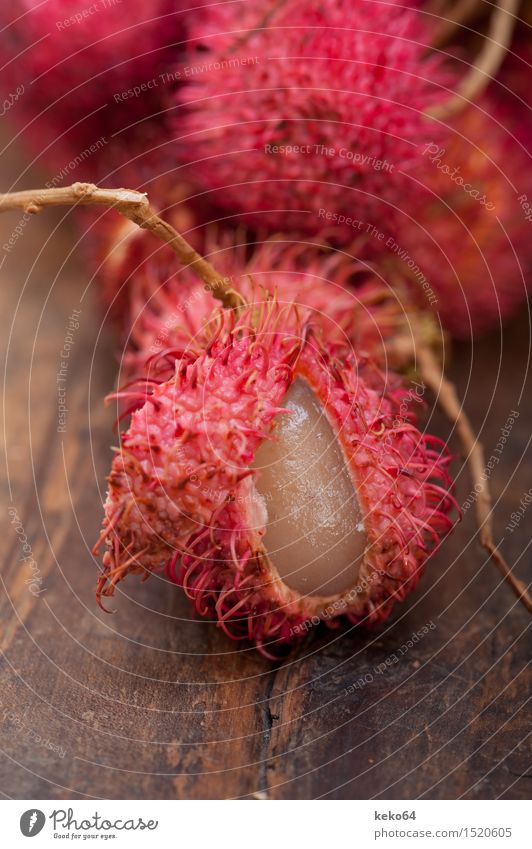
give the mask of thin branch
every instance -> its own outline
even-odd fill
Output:
[[[77,183],[67,187],[24,191],[0,194],[0,212],[16,209],[22,209],[29,214],[38,214],[44,207],[64,205],[100,205],[116,209],[122,215],[170,246],[182,264],[193,268],[215,297],[228,309],[238,309],[244,302],[243,297],[230,287],[230,279],[220,276],[209,262],[202,258],[170,224],[159,217],[150,206],[146,194],[128,189],[103,189],[89,183]]]
[[[476,517],[478,525],[480,542],[516,595],[531,614],[532,612],[532,599],[525,584],[515,577],[493,540],[492,529],[492,507],[489,487],[485,474],[485,465],[484,452],[460,403],[454,386],[444,375],[436,356],[430,348],[422,344],[416,348],[417,367],[423,382],[431,389],[444,413],[456,428],[469,469],[475,491],[478,493],[475,506]]]
[[[510,45],[517,18],[516,14],[520,0],[500,0],[491,15],[489,32],[485,39],[485,43],[470,71],[461,82],[456,92],[447,100],[430,108],[427,112],[429,116],[442,120],[447,120],[475,100],[492,80],[499,69]]]

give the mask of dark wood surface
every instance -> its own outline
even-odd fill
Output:
[[[134,578],[120,587],[114,617],[100,613],[93,600],[97,564],[89,551],[99,531],[104,481],[113,441],[111,412],[101,401],[113,385],[116,370],[113,335],[101,322],[70,218],[57,209],[29,222],[1,268],[1,339],[4,368],[5,463],[3,471],[0,697],[0,793],[9,798],[129,798],[524,798],[532,789],[530,730],[530,619],[477,547],[472,510],[433,560],[417,591],[377,632],[318,632],[279,664],[271,664],[251,650],[236,649],[213,624],[194,620],[180,590],[155,577],[141,586]],[[474,344],[456,346],[450,371],[490,455],[512,410],[520,411],[493,476],[497,540],[521,577],[530,577],[532,504],[513,534],[504,529],[532,483],[530,437],[529,316],[525,310],[506,331]],[[68,368],[66,433],[58,433],[56,373],[71,310],[82,309]],[[411,636],[429,625],[428,633],[380,674],[375,669],[398,653]],[[22,217],[15,212],[0,218],[0,246],[8,238]],[[26,559],[9,510],[16,510],[36,566]],[[464,502],[470,490],[467,474],[457,459],[458,499]],[[429,429],[446,438],[449,428],[436,412]],[[25,185],[40,181],[35,172]]]

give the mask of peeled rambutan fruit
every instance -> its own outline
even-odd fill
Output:
[[[422,145],[444,132],[443,125],[434,125],[423,112],[440,98],[451,77],[438,58],[426,55],[427,34],[418,11],[394,0],[390,3],[331,0],[318,4],[303,0],[268,7],[254,1],[247,3],[245,17],[240,18],[240,4],[231,4],[221,20],[213,6],[214,23],[224,31],[216,38],[208,6],[192,30],[191,43],[201,48],[189,53],[182,73],[186,78],[175,94],[174,124],[180,161],[190,164],[186,173],[212,194],[214,200],[246,221],[269,229],[313,234],[328,228],[337,241],[351,242],[366,226],[390,217],[407,202],[405,175],[420,167]],[[203,26],[206,36],[196,31]]]
[[[394,603],[416,586],[426,560],[452,526],[448,456],[440,441],[419,432],[405,402],[401,381],[390,377],[384,384],[369,358],[359,358],[345,345],[325,340],[306,307],[274,297],[258,294],[238,313],[217,309],[187,346],[167,348],[154,356],[143,379],[123,392],[137,406],[112,466],[101,542],[107,543],[97,597],[112,596],[117,583],[129,573],[162,573],[183,587],[199,614],[214,618],[232,638],[252,640],[265,655],[301,636],[316,621],[334,622],[343,616],[353,623],[376,623],[387,617]],[[160,382],[156,359],[170,365],[171,378]]]
[[[165,76],[166,70],[179,52],[185,29],[181,3],[176,0],[158,0],[148,4],[139,0],[103,0],[84,7],[76,0],[17,0],[3,5],[0,14],[5,63],[2,72],[2,95],[8,98],[21,91],[10,109],[11,117],[22,129],[24,138],[39,153],[46,152],[45,164],[52,160],[66,165],[70,159],[67,154],[78,155],[88,150],[84,159],[89,160],[99,150],[91,151],[91,145],[100,144],[102,150],[117,132],[135,126],[136,122],[159,111],[162,94],[173,81]]]

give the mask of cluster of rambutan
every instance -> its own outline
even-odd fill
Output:
[[[529,161],[532,133],[523,69],[528,67],[526,46],[504,64],[500,83],[456,117],[433,120],[431,110],[442,108],[461,75],[448,56],[429,49],[438,27],[435,15],[423,15],[417,3],[329,0],[319,4],[298,0],[266,6],[256,0],[227,0],[221,3],[198,2],[193,8],[176,0],[159,0],[147,10],[144,3],[129,2],[127,21],[119,4],[101,4],[94,14],[81,15],[72,0],[19,0],[1,12],[8,58],[1,82],[6,99],[22,84],[24,91],[10,110],[26,128],[25,137],[37,140],[49,163],[57,156],[52,185],[61,184],[77,155],[100,183],[140,188],[164,175],[158,191],[164,208],[170,184],[177,193],[184,182],[202,197],[201,221],[223,208],[226,224],[233,217],[263,233],[281,232],[296,241],[310,236],[375,260],[389,273],[411,278],[411,297],[425,310],[432,310],[447,330],[460,337],[487,330],[514,312],[523,301],[530,264],[528,220],[519,197],[532,197]],[[500,92],[516,92],[511,103]]]
[[[163,573],[184,588],[199,614],[213,616],[230,636],[252,640],[266,654],[302,635],[315,620],[377,623],[416,584],[425,563],[456,518],[446,447],[417,428],[418,397],[397,374],[414,357],[421,326],[438,336],[438,321],[456,337],[483,331],[513,312],[523,299],[530,254],[527,221],[520,198],[528,192],[529,129],[489,91],[457,116],[439,118],[460,76],[450,60],[429,49],[435,31],[416,3],[373,0],[294,0],[266,5],[253,0],[184,4],[175,0],[128,4],[128,16],[110,2],[86,17],[68,0],[17,0],[23,15],[12,22],[6,86],[22,85],[23,96],[12,102],[20,123],[39,130],[39,142],[63,160],[105,139],[90,165],[99,182],[148,190],[159,214],[213,262],[226,286],[239,293],[238,307],[221,309],[214,287],[199,280],[191,267],[176,272],[163,245],[128,221],[117,224],[111,212],[90,219],[102,298],[124,334],[123,386],[116,394],[121,418],[131,417],[112,465],[101,540],[106,545],[97,598],[109,596],[127,573]]]

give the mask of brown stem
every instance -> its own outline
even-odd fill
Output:
[[[0,212],[16,209],[23,209],[26,213],[37,214],[46,206],[95,204],[114,208],[121,214],[169,245],[183,265],[192,267],[224,307],[230,309],[238,309],[244,302],[243,297],[230,287],[230,278],[221,277],[209,262],[202,258],[170,224],[159,217],[150,206],[147,195],[131,189],[103,189],[89,183],[76,183],[67,187],[24,191],[0,194]]]
[[[477,98],[493,78],[497,72],[508,50],[517,18],[516,14],[520,0],[499,0],[491,16],[489,31],[483,47],[470,71],[464,78],[458,87],[457,92],[444,102],[431,107],[427,112],[429,116],[442,120],[447,120],[464,108]]]
[[[531,614],[532,612],[532,599],[525,584],[514,576],[504,558],[495,545],[492,534],[492,507],[489,486],[484,474],[485,466],[483,447],[475,435],[471,425],[460,403],[454,386],[444,375],[437,358],[431,349],[422,344],[416,347],[417,366],[423,382],[431,389],[443,411],[456,428],[469,469],[474,489],[478,493],[475,506],[480,542],[516,595]]]

